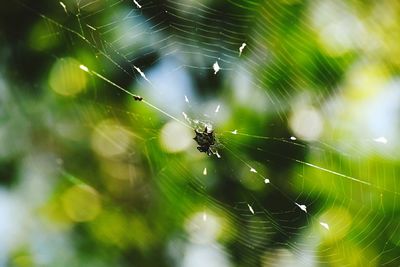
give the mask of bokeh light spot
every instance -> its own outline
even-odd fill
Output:
[[[211,213],[203,213],[199,212],[194,214],[189,219],[184,226],[186,230],[189,235],[191,241],[195,243],[204,244],[211,243],[216,240],[217,237],[221,230],[221,223],[220,219]]]
[[[193,136],[194,138],[194,133],[188,128],[174,121],[171,121],[164,125],[161,131],[160,137],[160,141],[162,148],[166,151],[171,153],[175,153],[180,152],[186,150],[192,143],[194,146]]]
[[[352,222],[352,217],[349,212],[345,209],[341,208],[330,208],[320,216],[320,221],[324,222],[325,224],[329,225],[329,230],[321,227],[319,228],[322,236],[324,236],[326,241],[333,242],[342,239],[348,232],[351,226]]]
[[[62,58],[57,60],[50,71],[49,82],[50,87],[57,93],[64,96],[73,96],[79,93],[85,89],[87,81],[86,75],[83,71],[79,69],[79,62],[72,58]]]
[[[314,141],[318,139],[322,131],[323,127],[323,123],[322,118],[317,110],[311,107],[307,107],[299,110],[293,113],[289,122],[291,130],[292,129],[296,136],[308,141]]]
[[[117,122],[112,120],[104,120],[96,126],[93,132],[91,142],[93,150],[98,154],[104,157],[112,157],[119,156],[127,152],[131,141],[130,135],[129,131]]]
[[[91,221],[100,213],[101,209],[101,203],[99,195],[96,190],[91,187],[87,185],[75,185],[66,190],[62,196],[62,203],[65,211],[68,216],[72,221],[79,222]]]
[[[50,27],[49,26],[46,22],[47,21],[41,20],[34,25],[30,33],[29,38],[29,46],[33,49],[39,51],[45,51],[52,48],[60,43],[60,40],[55,32],[52,32]]]

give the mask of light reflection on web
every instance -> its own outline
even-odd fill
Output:
[[[397,211],[398,191],[394,163],[375,161],[376,147],[395,148],[396,132],[394,113],[398,109],[396,93],[377,93],[378,100],[371,100],[365,92],[352,88],[351,77],[360,77],[350,72],[350,86],[342,82],[343,90],[331,92],[338,85],[321,86],[310,73],[312,66],[323,71],[322,78],[330,79],[336,64],[344,68],[352,65],[348,62],[335,61],[337,57],[359,48],[354,42],[336,34],[336,50],[328,46],[327,32],[344,33],[334,22],[324,21],[317,44],[306,42],[314,37],[311,30],[293,22],[294,27],[300,27],[299,32],[284,37],[279,35],[280,21],[270,21],[269,17],[291,16],[291,0],[283,6],[273,3],[262,5],[240,1],[233,1],[240,11],[225,11],[195,2],[167,2],[159,6],[152,2],[134,1],[125,6],[125,1],[118,1],[90,10],[97,2],[77,3],[77,10],[67,3],[60,4],[66,15],[77,13],[78,27],[57,25],[45,14],[41,17],[61,32],[67,32],[74,41],[86,42],[96,57],[104,57],[106,61],[82,62],[81,69],[100,85],[96,93],[102,95],[106,89],[122,92],[121,98],[128,98],[133,107],[112,105],[98,109],[115,119],[125,112],[135,123],[124,125],[124,136],[114,135],[97,123],[93,127],[92,144],[99,157],[110,154],[97,140],[108,140],[120,154],[141,153],[147,158],[153,175],[149,175],[164,192],[166,200],[176,194],[180,198],[166,201],[172,206],[181,201],[183,207],[174,216],[182,216],[186,233],[180,253],[176,258],[180,266],[204,265],[206,261],[217,266],[228,266],[234,256],[248,266],[272,264],[290,266],[299,261],[306,265],[340,261],[344,266],[350,256],[340,252],[349,251],[362,255],[357,263],[374,262],[386,253],[395,251],[396,237],[373,233],[377,224],[381,230],[389,228],[396,220],[385,216]],[[221,142],[221,159],[195,154],[195,143],[188,142],[191,130],[206,128],[215,131]],[[319,20],[315,17],[329,5],[346,11],[346,18],[352,22],[364,23],[347,4],[325,1],[321,5],[314,3],[295,17]],[[200,75],[200,84],[210,88],[220,88],[222,101],[216,101],[216,93],[204,101],[192,77]],[[126,142],[140,130],[151,132],[151,138],[140,132],[145,149],[141,152],[137,143]],[[332,58],[326,59],[309,51],[319,51],[312,45],[320,46]],[[309,67],[298,71],[297,63],[315,57]],[[128,86],[122,86],[113,72],[130,78]],[[372,239],[372,243],[385,243],[384,248],[371,248],[362,239]],[[374,82],[373,75],[362,75],[365,86]],[[360,73],[378,74],[361,63]],[[142,115],[140,105],[153,109],[155,113]],[[201,84],[210,72],[214,84]],[[248,22],[255,20],[257,25],[248,33]],[[312,90],[323,87],[321,95],[314,96]],[[361,34],[366,27],[349,28]],[[144,98],[136,102],[131,98],[138,95]],[[275,39],[280,42],[271,44],[267,36]],[[157,150],[158,143],[152,140],[158,140],[164,150]],[[226,234],[216,235],[216,227]],[[200,200],[190,200],[195,194]],[[63,70],[57,80],[67,73]],[[79,46],[71,41],[72,48]],[[140,61],[148,55],[150,59]],[[147,123],[152,119],[159,121]]]

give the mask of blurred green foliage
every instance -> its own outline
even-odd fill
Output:
[[[400,249],[399,204],[399,129],[400,5],[395,1],[246,1],[166,1],[140,2],[141,8],[131,1],[69,1],[64,2],[42,1],[38,3],[11,1],[5,3],[0,12],[0,169],[0,266],[300,266],[398,266]],[[210,124],[215,128],[220,158],[199,153],[193,140],[194,130]],[[144,97],[144,101],[136,101],[120,87]],[[216,61],[222,67],[216,74],[212,67]],[[238,50],[245,43],[243,53]]]

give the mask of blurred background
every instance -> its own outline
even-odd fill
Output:
[[[400,83],[400,3],[394,0],[372,1],[323,1],[179,0],[80,0],[44,1],[6,1],[0,12],[0,266],[211,266],[215,267],[276,266],[400,266],[400,145],[399,141]],[[215,132],[215,154],[209,156],[196,150],[195,130],[203,131],[206,126]],[[145,100],[136,102],[128,92],[142,96]]]

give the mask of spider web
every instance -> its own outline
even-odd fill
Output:
[[[388,97],[398,101],[398,63],[389,56],[391,38],[386,46],[380,43],[393,26],[387,21],[377,22],[376,18],[388,5],[399,11],[398,5],[391,2],[367,5],[332,1],[313,2],[283,1],[134,1],[65,1],[51,4],[57,7],[52,15],[38,10],[30,4],[28,8],[39,14],[49,35],[42,35],[45,40],[66,42],[69,49],[55,53],[58,61],[75,57],[74,67],[89,77],[92,88],[72,101],[70,114],[85,126],[103,136],[117,147],[125,147],[124,142],[97,125],[107,120],[117,121],[132,137],[134,145],[127,147],[129,164],[148,164],[148,182],[157,188],[170,210],[163,216],[179,234],[171,233],[163,238],[168,245],[165,253],[175,266],[259,266],[380,265],[394,266],[399,264],[399,245],[398,206],[399,200],[396,131],[393,112],[398,110],[398,104],[390,102],[384,110],[382,106]],[[218,156],[208,157],[197,152],[195,142],[176,153],[170,153],[179,142],[170,136],[176,134],[183,139],[206,125],[214,129],[218,140]],[[174,129],[167,135],[164,149],[159,140],[167,130]],[[70,172],[67,161],[63,171]],[[143,97],[142,101],[134,100],[135,96]]]

